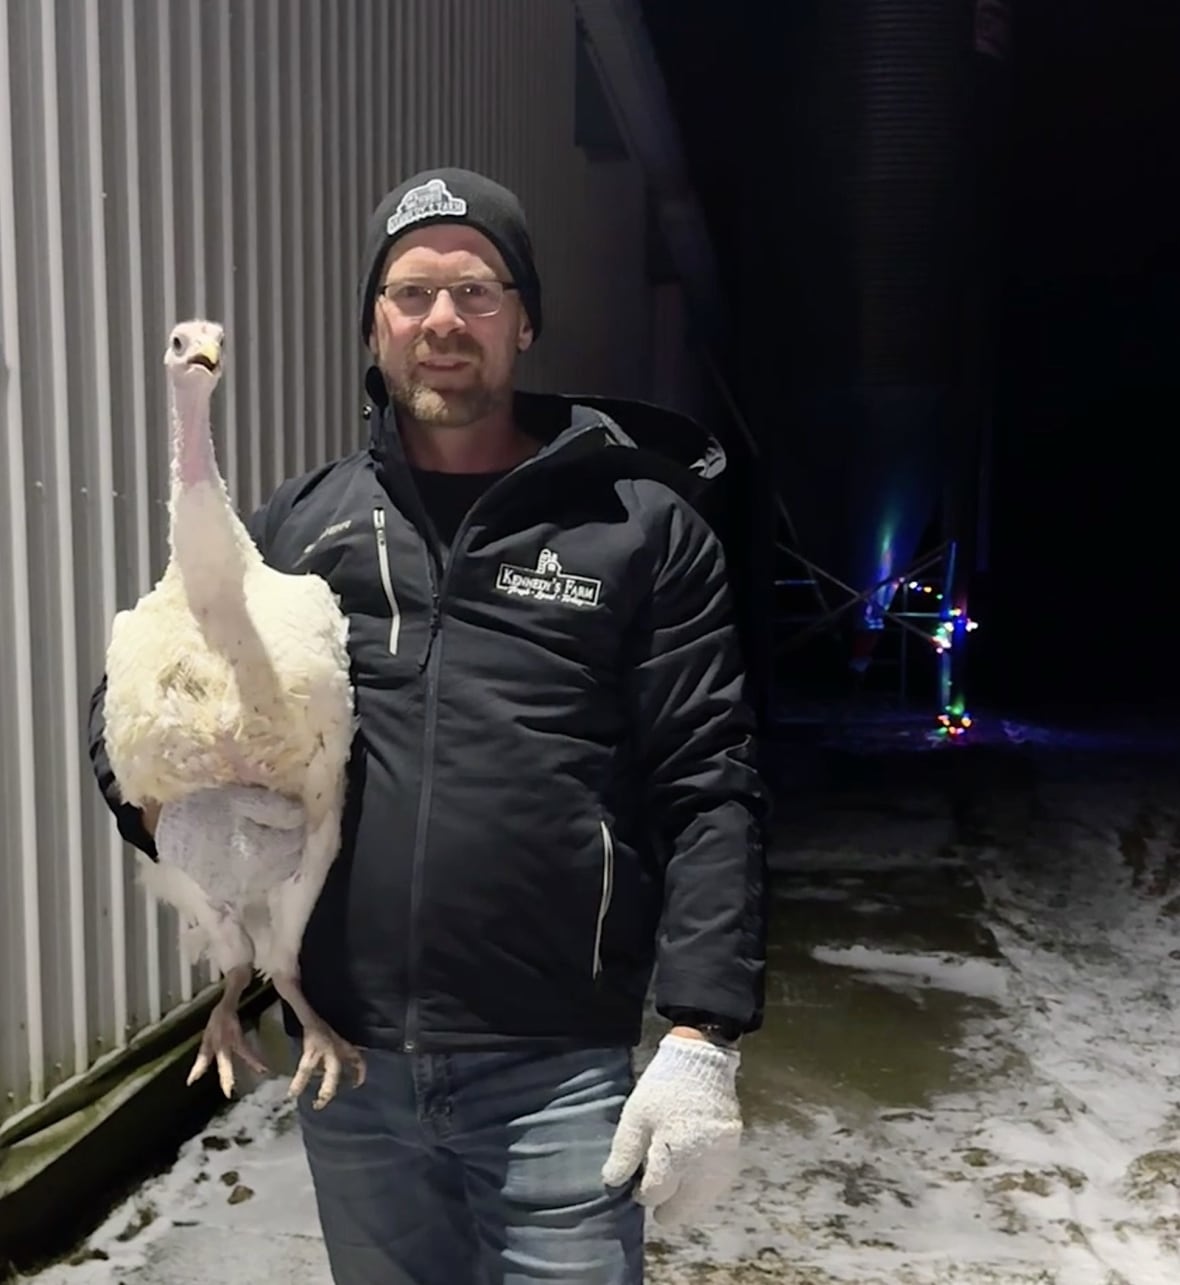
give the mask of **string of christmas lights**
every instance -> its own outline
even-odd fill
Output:
[[[978,627],[978,622],[968,617],[960,607],[951,608],[948,616],[938,622],[931,637],[932,644],[939,655],[943,655],[953,647],[956,633],[960,631],[967,633],[974,632]],[[946,707],[938,716],[938,729],[940,734],[951,739],[962,738],[973,725],[973,720],[961,702]],[[935,586],[912,580],[898,583],[897,587],[931,597],[936,602],[944,601],[944,593]]]
[[[932,636],[932,644],[939,653],[946,651],[953,645],[953,640],[956,629],[963,629],[967,632],[974,632],[978,627],[978,622],[966,616],[961,608],[951,608],[950,617],[939,622]],[[903,583],[905,588],[933,597],[937,601],[942,601],[945,595],[934,586],[916,581],[899,582],[899,588]]]
[[[953,648],[956,634],[973,632],[978,629],[980,623],[969,617],[960,607],[952,607],[938,622],[930,636],[931,643],[940,656],[944,656]],[[960,700],[942,710],[937,719],[938,733],[950,739],[961,739],[973,725],[973,719]],[[937,586],[914,580],[899,580],[892,583],[894,592],[904,589],[931,598],[935,602],[944,602],[945,594]]]
[[[966,617],[961,608],[953,608],[950,619],[940,621],[935,630],[932,641],[935,647],[940,653],[949,649],[953,644],[955,631],[960,629],[969,633],[978,628],[978,622]]]
[[[956,711],[952,709],[941,713],[938,717],[939,729],[941,733],[952,738],[961,737],[972,725],[972,717],[964,710]]]

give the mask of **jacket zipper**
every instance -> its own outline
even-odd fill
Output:
[[[593,964],[593,977],[597,978],[602,970],[601,950],[604,927],[613,894],[614,866],[614,852],[613,837],[606,821],[600,821],[603,852],[603,863],[602,886],[594,943]]]
[[[418,924],[430,805],[433,789],[438,706],[438,681],[442,643],[442,608],[452,568],[461,550],[474,514],[498,490],[512,485],[521,472],[533,467],[539,456],[520,465],[513,474],[501,479],[479,498],[464,517],[452,540],[451,549],[439,580],[435,555],[429,551],[427,559],[432,588],[432,608],[426,652],[421,668],[425,673],[427,689],[423,749],[423,773],[412,860],[407,975],[407,996],[402,1046],[403,1052],[412,1053],[418,1049],[418,1001],[417,990]],[[603,823],[604,847],[607,857],[604,875],[604,892],[598,934],[609,902],[609,881],[613,881],[613,846],[608,829]],[[388,576],[388,553],[385,547],[384,509],[377,509],[381,516],[378,531],[378,547],[382,570],[382,581],[392,605],[394,601],[391,580]],[[596,940],[595,971],[597,976],[599,947]]]
[[[426,842],[433,788],[438,706],[438,679],[441,651],[441,596],[433,559],[427,559],[432,591],[432,606],[429,637],[424,664],[426,687],[426,705],[423,739],[423,773],[418,804],[411,878],[409,923],[408,930],[407,999],[402,1050],[412,1054],[417,1048],[418,1006],[417,985],[418,943],[418,926],[425,858]]]
[[[385,509],[377,506],[373,511],[373,519],[377,548],[380,578],[384,593],[391,612],[391,621],[389,637],[389,654],[397,655],[398,650],[401,621],[401,613],[393,586],[388,549]]]

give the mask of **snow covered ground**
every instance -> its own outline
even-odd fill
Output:
[[[708,1225],[669,1233],[652,1226],[651,1285],[1032,1285],[1173,1285],[1180,1280],[1180,1055],[1175,1012],[1180,980],[1180,758],[1065,744],[1010,725],[1015,761],[973,782],[966,798],[936,773],[890,786],[868,779],[785,817],[776,846],[776,905],[767,1031],[748,1043],[742,1081],[749,1128],[744,1177]],[[329,1281],[297,1130],[280,1082],[271,1080],[237,1103],[187,1146],[172,1171],[147,1184],[62,1265],[39,1273],[37,1285],[183,1285],[188,1281],[252,1282],[273,1271],[294,1285]]]
[[[925,845],[924,859],[942,865],[946,884],[977,885],[984,897],[972,921],[988,931],[966,949],[906,949],[906,940],[955,935],[945,916],[953,894],[938,902],[944,923],[920,922],[933,884],[931,865],[907,882],[917,850],[862,840],[783,855],[789,905],[828,907],[832,888],[884,923],[871,929],[876,943],[828,940],[827,923],[802,925],[812,959],[850,974],[844,1004],[826,998],[849,1026],[842,1072],[823,1078],[812,1049],[782,1042],[775,1097],[791,1109],[788,1120],[758,1122],[752,1132],[745,1175],[713,1226],[656,1246],[676,1281],[855,1282],[859,1285],[1018,1285],[1165,1285],[1180,1281],[1180,1054],[1174,1008],[1180,985],[1180,802],[1175,771],[1161,778],[1134,766],[1123,779],[1084,779],[1086,763],[1070,756],[1065,778],[993,793],[978,810],[983,827],[971,845]],[[858,1053],[853,1025],[872,988],[887,990],[895,1020],[882,1030],[881,1006],[865,1020]],[[908,1058],[891,1040],[921,1051],[922,1068],[889,1078]],[[941,1086],[928,1075],[940,1048],[947,1057]],[[909,799],[911,814],[894,828],[922,825],[922,806]],[[825,1051],[817,1061],[835,1071],[840,1062]],[[791,1022],[805,1039],[808,1021]]]

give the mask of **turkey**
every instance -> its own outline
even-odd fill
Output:
[[[210,1016],[188,1082],[195,1083],[215,1061],[224,1094],[234,1091],[233,1053],[260,1072],[265,1069],[243,1041],[237,1006],[255,968],[270,980],[304,1027],[303,1051],[289,1090],[298,1097],[318,1069],[323,1075],[314,1105],[320,1109],[335,1096],[345,1066],[363,1083],[363,1058],[313,1011],[299,986],[298,957],[305,927],[338,850],[354,715],[346,618],[326,581],[314,575],[286,575],[267,566],[232,504],[216,460],[210,422],[211,400],[223,370],[224,329],[214,321],[192,320],[174,326],[165,354],[171,413],[170,557],[160,580],[135,605],[114,617],[106,655],[105,738],[111,766],[124,801],[159,811],[156,863],[142,862],[142,881],[156,896],[178,909],[192,958],[206,957],[224,974],[224,992]]]

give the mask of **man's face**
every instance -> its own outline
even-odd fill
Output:
[[[425,317],[408,317],[393,299],[395,287],[448,286],[456,283],[508,281],[508,273],[494,245],[478,231],[466,226],[434,225],[402,236],[391,248],[379,281],[390,288],[376,297],[370,345],[394,402],[420,423],[440,427],[464,427],[483,418],[512,399],[515,358],[530,345],[533,332],[517,291],[506,290],[498,312],[486,317],[462,315],[449,289],[437,292]]]

